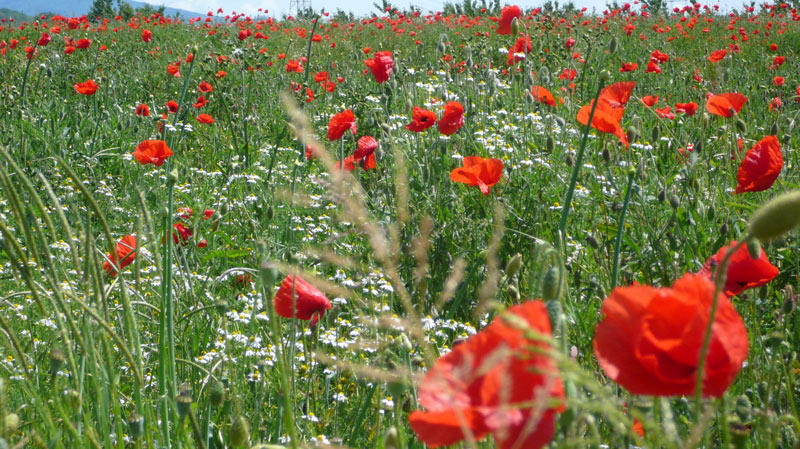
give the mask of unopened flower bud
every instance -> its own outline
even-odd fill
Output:
[[[737,119],[736,122],[736,126],[739,131],[743,133],[746,133],[747,131],[747,126],[745,122],[741,119]]]
[[[749,234],[754,237],[762,241],[767,242],[775,239],[785,234],[800,224],[800,190],[796,190],[779,196],[758,209],[751,218],[749,226]]]
[[[761,248],[760,243],[758,239],[752,238],[747,241],[746,246],[751,258],[756,260],[760,258],[761,252]]]
[[[134,411],[128,418],[127,422],[129,435],[135,440],[137,440],[143,435],[144,431],[144,417]]]
[[[616,52],[618,44],[616,37],[615,36],[610,40],[608,48],[609,52],[609,53],[613,55]]]
[[[677,209],[680,205],[680,199],[674,194],[673,194],[669,196],[669,202],[670,206],[674,209]]]
[[[247,444],[250,438],[250,433],[249,424],[245,418],[239,415],[238,417],[234,418],[229,435],[231,446],[238,447]]]
[[[545,272],[542,282],[542,299],[546,302],[557,299],[560,295],[561,274],[558,267],[553,266]]]
[[[63,365],[65,361],[65,357],[63,353],[60,349],[56,348],[49,353],[50,367],[50,372],[51,376],[55,376],[60,369]]]
[[[384,449],[399,449],[400,445],[399,446],[398,432],[396,428],[393,426],[388,429],[385,436],[384,445]]]
[[[520,21],[518,17],[514,17],[511,22],[512,35],[514,35],[514,36],[518,35],[522,26]]]
[[[516,253],[508,262],[505,269],[505,274],[510,278],[516,275],[522,265],[522,256],[520,253]]]

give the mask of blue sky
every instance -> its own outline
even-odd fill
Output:
[[[288,13],[289,0],[145,0],[155,4],[176,7],[199,12],[216,11],[218,7],[222,7],[226,13],[233,11],[256,15],[258,8],[269,9],[270,15],[279,16],[284,13]],[[314,8],[318,10],[323,7],[330,11],[334,11],[338,8],[351,11],[358,15],[366,15],[374,12],[373,0],[340,0],[333,2],[322,0],[308,0]],[[421,6],[423,11],[441,9],[446,0],[392,0],[391,3],[399,7],[407,6],[411,4]],[[572,0],[579,7],[587,6],[591,10],[594,6],[599,11],[605,9],[606,0]],[[508,4],[513,3],[525,8],[540,6],[546,0],[509,2],[501,0],[501,4]],[[722,0],[718,3],[724,7],[738,7],[742,5],[742,0]],[[669,7],[686,4],[686,1],[668,1]],[[619,0],[620,4],[626,0]],[[561,0],[562,4],[567,0]]]

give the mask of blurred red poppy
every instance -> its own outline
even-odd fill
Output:
[[[187,245],[193,234],[192,230],[186,226],[182,223],[178,222],[173,225],[174,230],[172,234],[173,242],[182,246]]]
[[[151,41],[153,36],[153,32],[147,29],[144,29],[141,34],[141,39],[146,43]]]
[[[670,288],[660,288],[638,284],[615,288],[602,305],[603,320],[597,325],[593,344],[596,357],[607,376],[633,394],[659,396],[690,395],[695,392],[698,362],[716,286],[705,276],[687,273]],[[747,356],[748,338],[743,321],[727,297],[720,293],[703,377],[703,396],[720,397],[733,381]]]
[[[728,51],[728,50],[723,49],[721,50],[717,50],[712,52],[708,58],[709,62],[716,63],[722,60],[727,55]]]
[[[198,89],[198,91],[202,93],[208,93],[213,91],[213,88],[211,84],[205,81],[203,81],[199,84]]]
[[[167,145],[165,141],[161,140],[145,140],[138,144],[133,154],[135,158],[140,164],[144,165],[152,163],[159,168],[167,158],[174,154]]]
[[[638,69],[638,64],[636,63],[625,63],[624,62],[619,70],[620,73],[637,71],[636,70]]]
[[[773,85],[779,87],[784,85],[785,83],[785,78],[781,76],[775,76],[772,81]]]
[[[43,47],[43,46],[47,46],[51,40],[51,36],[47,33],[43,33],[37,43],[37,45]]]
[[[346,131],[350,130],[353,135],[355,135],[357,131],[357,127],[354,114],[352,108],[336,114],[329,120],[328,127],[328,140],[333,141],[340,139]]]
[[[501,35],[507,35],[512,33],[511,24],[514,18],[521,17],[522,13],[520,7],[516,5],[502,7],[500,18],[498,22],[498,26],[496,32]]]
[[[95,81],[91,79],[81,83],[74,84],[73,87],[76,92],[80,94],[89,96],[95,94],[98,88],[98,86]]]
[[[361,161],[364,169],[372,169],[376,168],[375,153],[378,147],[378,142],[373,136],[362,136],[357,142],[357,148],[353,155],[354,159],[357,161]]]
[[[204,114],[199,114],[196,118],[196,119],[199,123],[206,124],[212,124],[216,121],[210,115],[203,113]]]
[[[366,64],[371,71],[375,80],[380,84],[388,80],[391,74],[394,64],[392,57],[392,53],[389,51],[379,51],[374,54],[374,57],[365,61]]]
[[[457,100],[446,104],[441,117],[438,122],[438,128],[441,134],[449,136],[455,133],[463,126],[464,120],[464,110],[462,105]]]
[[[658,101],[660,96],[656,96],[648,95],[641,98],[642,103],[648,107],[653,107]]]
[[[541,103],[551,106],[556,106],[556,101],[551,92],[543,87],[541,86],[533,86],[531,90],[531,94],[534,100]]]
[[[783,166],[783,158],[778,139],[773,135],[765,137],[755,144],[752,148],[748,150],[740,165],[737,175],[737,183],[736,193],[763,191],[771,187],[778,176]]]
[[[602,89],[599,97],[597,106],[593,117],[591,126],[599,131],[615,135],[627,149],[629,143],[626,134],[621,127],[621,119],[625,110],[625,106],[631,95],[634,87],[637,83],[630,81],[626,82],[619,82]],[[584,125],[588,124],[590,115],[594,100],[588,105],[584,106],[578,111],[577,118],[578,122]]]
[[[512,65],[524,59],[526,55],[530,52],[532,48],[529,34],[525,34],[524,36],[518,38],[513,47],[509,51],[507,59],[507,64]]]
[[[311,320],[311,326],[315,325],[320,318],[324,315],[325,311],[331,309],[331,304],[327,297],[319,290],[297,275],[288,275],[283,280],[280,287],[273,300],[273,305],[278,315],[287,318],[296,318],[304,320]]]
[[[135,109],[135,115],[143,117],[146,117],[150,115],[150,110],[147,104],[142,103],[138,105]]]
[[[712,95],[708,97],[705,106],[707,111],[712,114],[724,117],[731,117],[739,112],[748,99],[745,95],[738,93],[721,93],[723,94]]]
[[[166,105],[170,113],[177,113],[179,108],[179,106],[177,102],[173,100],[169,100]]]
[[[675,103],[675,109],[676,113],[684,113],[692,117],[696,112],[698,108],[698,104],[693,102],[687,103]]]
[[[551,329],[546,307],[542,301],[529,301],[512,307],[481,331],[454,347],[452,351],[437,360],[421,382],[418,394],[418,402],[426,411],[417,410],[408,415],[409,423],[419,438],[431,448],[454,444],[467,438],[467,434],[478,440],[492,432],[497,449],[538,449],[545,446],[554,436],[556,414],[563,411],[564,389],[554,361],[547,353],[551,346],[544,338],[530,338],[528,332],[544,337],[551,337]]]
[[[486,158],[486,159],[479,156],[470,156],[464,158],[462,167],[457,168],[451,171],[450,177],[452,181],[468,184],[470,186],[478,186],[480,190],[484,195],[488,195],[491,191],[491,187],[498,183],[502,176],[503,167],[503,163],[500,159]]]
[[[136,237],[132,235],[126,235],[116,244],[115,253],[110,253],[107,257],[109,261],[105,261],[103,267],[105,271],[111,278],[117,275],[117,269],[122,269],[131,264],[135,260],[136,241]]]
[[[421,132],[429,128],[435,124],[437,120],[436,114],[434,112],[414,106],[412,113],[412,122],[406,125],[405,128],[413,132]]]
[[[730,257],[724,288],[725,294],[731,297],[740,294],[745,290],[765,285],[779,274],[779,270],[770,263],[764,250],[762,248],[758,259],[752,259],[746,246],[742,246]],[[728,246],[723,247],[714,255],[708,259],[698,274],[703,275],[713,280],[712,276],[719,266],[726,255],[738,242],[733,240]]]

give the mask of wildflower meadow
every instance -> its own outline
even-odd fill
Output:
[[[101,17],[45,15],[0,21],[0,448],[250,448],[489,449],[586,448],[800,448],[800,237],[800,127],[800,3],[746,4],[733,9],[711,4],[615,3],[601,11],[549,3],[539,7],[465,1],[438,11],[396,8],[384,0],[369,17],[309,10],[295,17],[213,10],[192,17],[139,14]]]

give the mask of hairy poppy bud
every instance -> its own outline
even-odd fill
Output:
[[[178,171],[175,169],[174,169],[170,171],[168,177],[168,182],[172,183],[173,184],[177,183],[178,179]]]
[[[545,147],[548,152],[552,152],[554,149],[554,138],[553,140],[552,136],[548,136],[546,140],[546,144]]]
[[[398,430],[393,426],[388,429],[385,436],[384,445],[384,449],[399,449],[400,447],[398,436]]]
[[[616,37],[615,36],[610,40],[608,48],[609,52],[609,53],[613,55],[616,52],[618,44]]]
[[[211,386],[209,390],[209,399],[211,404],[215,407],[219,407],[225,401],[226,397],[226,392],[225,385],[220,381],[215,381]]]
[[[743,133],[746,133],[747,131],[747,126],[745,122],[741,119],[737,119],[736,122],[736,126],[739,131]],[[771,134],[776,134],[774,133],[773,133]]]
[[[608,162],[610,161],[610,150],[609,152],[608,148],[604,148],[601,154],[603,161]]]
[[[187,395],[182,393],[176,398],[176,406],[178,413],[179,417],[182,418],[189,414],[191,410],[192,399],[191,395]]]
[[[752,238],[747,241],[746,246],[751,258],[757,260],[761,257],[761,247],[760,243],[757,238]]]
[[[653,144],[654,144],[659,141],[660,137],[660,129],[658,125],[657,125],[652,128],[651,138],[652,137]]]
[[[566,165],[570,167],[574,165],[574,161],[573,157],[569,154],[568,154],[565,159],[565,161]]]
[[[276,267],[272,263],[266,262],[260,266],[259,273],[264,286],[268,288],[271,288],[279,277],[279,273]]]
[[[747,441],[751,432],[751,425],[743,423],[735,422],[731,422],[729,425],[729,432],[731,436],[733,447],[737,449],[745,449]]]
[[[542,282],[542,299],[546,302],[559,299],[561,286],[561,273],[558,267],[553,266],[545,272]]]
[[[595,237],[591,234],[588,234],[586,238],[587,242],[591,247],[596,249],[599,247],[599,243]]]
[[[800,224],[800,190],[796,190],[779,196],[758,209],[751,218],[749,226],[749,234],[754,237],[762,241],[767,242],[775,239],[785,234],[795,227]]]
[[[506,266],[505,271],[506,276],[510,278],[516,275],[522,265],[522,256],[520,253],[516,253],[509,261]]]
[[[51,376],[55,376],[60,369],[63,365],[65,361],[65,357],[63,353],[60,349],[56,348],[49,353],[50,367],[50,372]]]
[[[702,152],[703,148],[703,144],[704,145],[702,140],[699,140],[698,142],[694,144],[693,148],[693,152],[698,154]]]
[[[562,117],[558,116],[556,118],[555,116],[555,121],[559,128],[563,128],[566,124],[564,119]]]
[[[515,302],[519,301],[520,297],[519,291],[518,291],[517,287],[512,284],[507,286],[506,291],[510,297],[514,299]]]
[[[728,223],[726,222],[722,224],[720,228],[720,234],[724,235],[728,233],[729,229]]]
[[[7,435],[10,435],[16,432],[19,424],[19,416],[14,413],[10,413],[4,417],[3,428]]]
[[[659,193],[657,197],[657,198],[659,202],[663,202],[665,201],[667,197],[666,192],[663,188]]]
[[[604,69],[600,71],[599,78],[603,85],[607,84],[612,77],[609,71],[605,69]]]
[[[542,84],[545,85],[549,84],[551,80],[551,74],[549,68],[546,66],[542,66],[539,71],[538,74],[539,79]]]
[[[669,197],[669,201],[670,205],[673,209],[677,209],[680,205],[680,199],[675,194],[671,194]]]
[[[245,418],[241,416],[237,416],[233,421],[229,436],[230,438],[229,442],[234,447],[238,447],[246,444],[250,438],[250,433],[249,424]]]
[[[777,123],[773,123],[772,127],[771,128],[770,134],[773,135],[777,135],[778,133],[778,128]]]
[[[512,33],[514,36],[518,35],[521,29],[522,25],[518,17],[514,17],[511,22],[511,25]]]

